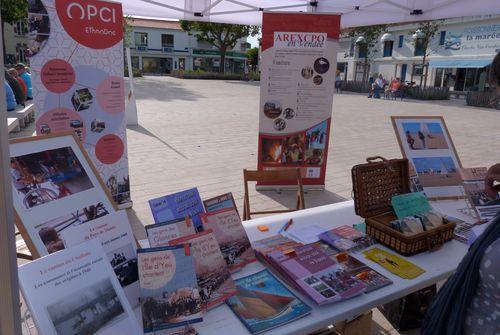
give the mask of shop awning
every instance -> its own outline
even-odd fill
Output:
[[[440,68],[481,68],[490,65],[493,59],[447,59],[445,60],[429,60],[429,67]]]

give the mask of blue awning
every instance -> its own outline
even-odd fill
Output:
[[[442,68],[481,68],[489,65],[492,63],[492,59],[449,59],[445,60],[429,60],[429,67]]]

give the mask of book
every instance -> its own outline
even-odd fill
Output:
[[[202,309],[209,309],[222,303],[229,297],[236,294],[236,288],[226,263],[223,257],[216,239],[211,229],[206,229],[203,232],[175,239],[170,241],[171,245],[183,244],[188,243],[191,245],[192,254],[194,259],[197,281],[202,303]]]
[[[245,326],[251,334],[258,334],[283,325],[303,317],[309,314],[312,309],[289,290],[266,269],[256,273],[236,280],[237,294],[227,300],[227,304],[234,313]]]
[[[144,334],[154,333],[160,330],[182,326],[203,321],[201,305],[201,299],[198,289],[194,261],[189,244],[183,245],[142,249],[138,249],[138,258],[139,278],[141,290],[141,306]]]
[[[171,220],[161,223],[154,224],[145,226],[147,236],[151,247],[157,247],[168,246],[170,240],[184,236],[190,235],[195,233],[194,227],[190,219],[183,219],[177,219]]]
[[[425,270],[406,260],[392,253],[386,251],[379,248],[373,248],[362,253],[369,259],[379,264],[392,273],[402,278],[409,279],[413,279],[419,276],[425,272]]]
[[[374,244],[373,239],[367,235],[347,225],[343,225],[332,229],[319,235],[319,238],[326,243],[327,243],[340,251],[350,251],[363,249]]]
[[[23,265],[19,266],[19,284],[24,297],[40,335],[93,334],[113,335],[120,334],[140,334],[142,330],[101,245],[98,240],[93,239],[73,247],[65,249]]]
[[[155,223],[160,223],[176,219],[182,219],[188,216],[190,216],[194,224],[196,231],[201,231],[202,229],[201,221],[199,214],[204,213],[204,208],[197,187],[183,191],[149,200],[149,203]]]
[[[478,215],[479,221],[484,222],[488,221],[494,218],[500,210],[500,194],[497,193],[495,197],[492,198],[486,193],[484,180],[480,180],[478,181],[463,181],[463,187],[465,192],[473,208]]]
[[[305,294],[318,304],[322,304],[334,302],[347,299],[363,293],[367,287],[363,282],[347,273],[340,265],[320,248],[310,244],[293,248],[293,250],[277,251],[268,254],[268,258],[272,259],[276,270],[285,274],[294,286],[298,286]]]
[[[68,230],[61,230],[60,234],[63,241],[68,248],[85,242],[94,238],[100,241],[103,248],[116,276],[118,279],[132,307],[139,305],[140,291],[137,264],[137,245],[126,212],[122,210],[82,224],[75,226]]]
[[[252,246],[257,256],[261,259],[266,260],[269,253],[277,251],[281,251],[291,249],[298,246],[302,246],[303,244],[281,235],[275,235],[270,237],[256,241],[252,241]]]
[[[233,272],[256,260],[251,244],[238,214],[235,209],[223,209],[213,212],[202,214],[201,218],[204,229],[212,229],[219,245],[222,253],[231,272]]]
[[[223,209],[226,209],[231,208],[236,210],[237,212],[237,209],[233,196],[231,192],[230,192],[215,197],[204,200],[203,203],[205,210],[207,213]]]

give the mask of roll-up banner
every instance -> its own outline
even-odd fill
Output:
[[[258,165],[259,170],[273,170],[299,167],[305,188],[324,188],[331,124],[332,105],[336,72],[336,59],[340,26],[340,16],[328,14],[298,13],[264,13],[262,31],[261,78],[260,101]],[[294,180],[281,185],[260,183],[258,189],[297,187]]]
[[[37,135],[73,130],[78,136],[118,205],[123,208],[131,204],[127,150],[124,90],[123,19],[121,3],[96,0],[29,0],[29,39],[27,53],[29,57],[32,72],[33,96],[35,106]]]

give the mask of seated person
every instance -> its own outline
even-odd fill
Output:
[[[389,86],[389,88],[390,92],[395,93],[393,92],[399,91],[400,87],[401,87],[401,83],[399,78],[397,76],[396,78],[392,80]]]
[[[17,106],[17,104],[14,93],[12,89],[8,83],[7,80],[4,80],[4,86],[6,94],[6,99],[7,111],[14,111]]]
[[[27,88],[27,100],[29,100],[33,99],[32,88],[31,76],[26,70],[26,68],[24,64],[20,63],[15,66],[16,71],[17,71],[19,76],[24,82]]]
[[[22,87],[16,79],[16,78],[12,76],[9,72],[5,71],[4,75],[9,85],[13,91],[16,100],[16,104],[24,106],[26,99],[26,95],[23,90]]]
[[[371,89],[370,94],[367,98],[378,97],[376,96],[380,97],[379,94],[380,91],[383,91],[385,85],[385,81],[382,74],[378,74],[380,75],[375,80],[371,86]]]

